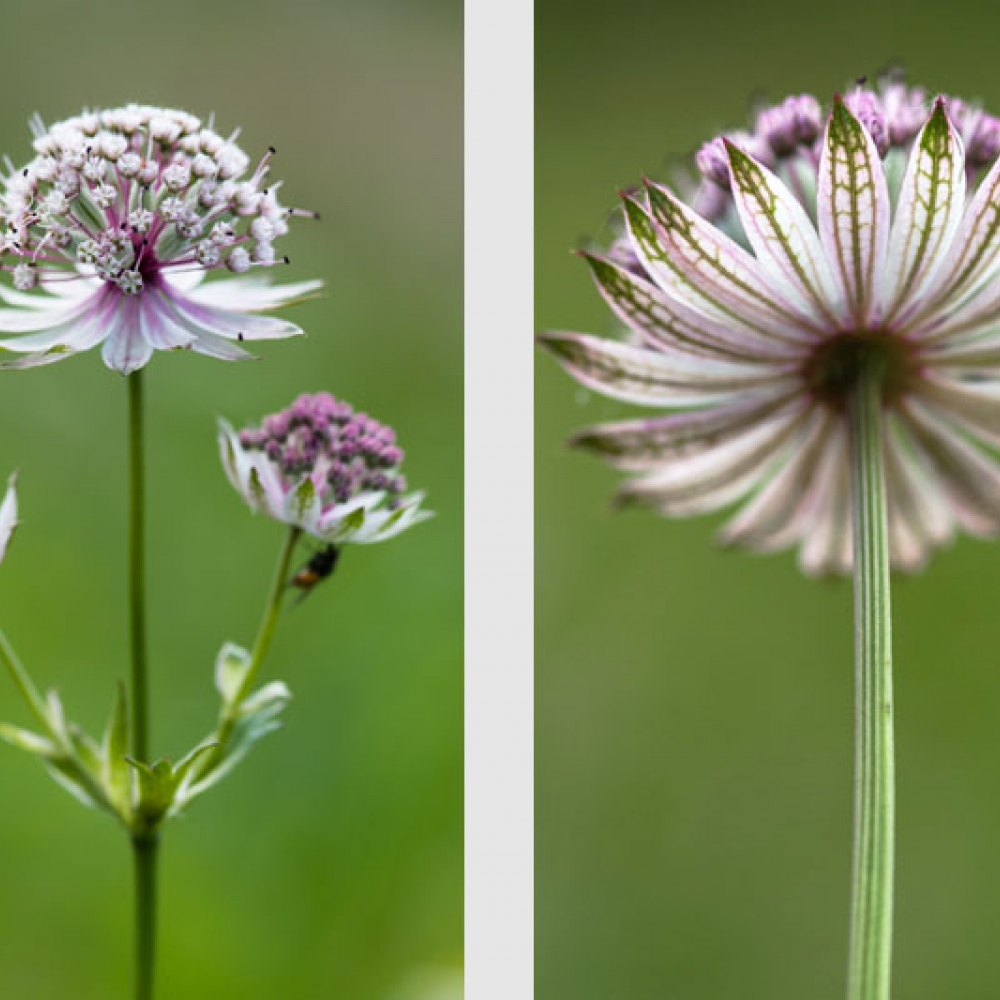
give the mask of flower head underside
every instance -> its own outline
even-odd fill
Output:
[[[601,424],[581,431],[573,440],[632,475],[619,492],[622,500],[642,502],[669,516],[691,515],[742,504],[723,530],[723,539],[767,551],[796,545],[808,572],[847,572],[852,563],[846,402],[863,364],[877,364],[882,372],[889,539],[894,566],[913,570],[960,529],[977,536],[995,533],[1000,516],[1000,262],[1000,121],[954,98],[927,99],[923,92],[894,81],[836,98],[827,112],[805,94],[761,111],[753,133],[732,133],[704,145],[696,158],[701,181],[681,194],[652,180],[623,198],[624,235],[605,253],[584,253],[601,292],[629,334],[622,341],[575,333],[546,333],[541,339],[582,384],[620,401],[667,410],[662,416]]]

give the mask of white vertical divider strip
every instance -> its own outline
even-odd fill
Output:
[[[467,0],[465,32],[465,629],[466,1000],[531,1000],[533,993],[533,261],[533,5],[531,0]]]

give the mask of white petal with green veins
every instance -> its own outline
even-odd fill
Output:
[[[541,343],[556,355],[567,370],[586,386],[613,398],[642,405],[687,406],[717,402],[729,397],[734,391],[790,381],[790,374],[775,365],[740,364],[704,358],[686,358],[682,355],[670,355],[590,335],[567,333],[547,333],[540,338]]]
[[[849,311],[858,323],[865,325],[873,318],[874,292],[879,285],[887,251],[889,230],[889,194],[880,158],[867,129],[847,110],[839,96],[835,101],[824,140],[818,179],[817,214],[820,237],[842,291]]]
[[[663,345],[673,349],[723,358],[760,360],[774,359],[787,350],[771,340],[697,312],[676,299],[672,299],[657,286],[631,273],[610,260],[591,254],[584,254],[603,297],[624,323],[641,334],[651,346]]]
[[[801,203],[777,176],[731,143],[727,142],[733,194],[744,231],[762,268],[783,285],[815,322],[821,325],[833,325],[841,309],[840,295],[817,232]]]
[[[626,216],[634,247],[650,274],[666,291],[694,309],[739,328],[777,341],[800,343],[809,336],[802,329],[808,325],[787,301],[771,287],[759,265],[749,253],[663,188],[648,184],[649,213],[631,199],[625,199]]]
[[[960,140],[945,113],[943,102],[938,100],[931,116],[914,144],[901,188],[891,232],[886,271],[882,285],[883,312],[890,315],[906,304],[908,298],[918,293],[941,263],[962,217],[965,201],[965,180],[964,157]]]

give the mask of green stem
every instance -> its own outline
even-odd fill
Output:
[[[882,366],[873,358],[861,368],[849,405],[853,516],[855,617],[856,699],[856,756],[854,849],[848,993],[848,1000],[889,1000],[890,989],[894,832],[894,773],[891,652],[890,575],[882,436]]]
[[[274,635],[288,583],[292,556],[296,545],[302,533],[300,528],[290,527],[280,550],[269,594],[250,656],[250,662],[239,688],[221,716],[215,736],[216,746],[204,759],[204,763],[198,769],[199,776],[203,777],[212,771],[224,758],[226,746],[238,720],[241,705],[253,689]]]
[[[152,1000],[154,978],[155,958],[157,892],[157,835],[153,834],[134,835],[132,839],[135,871],[136,959],[135,1000]]]
[[[292,556],[297,542],[301,534],[301,528],[290,527],[280,551],[266,606],[251,653],[250,663],[242,682],[233,700],[233,707],[237,709],[253,688],[274,635],[284,596],[287,590]]]
[[[132,754],[145,763],[149,758],[148,693],[146,645],[144,558],[144,476],[142,374],[141,369],[127,375],[129,414],[129,492],[128,559],[129,611],[131,660],[131,686]]]
[[[132,723],[131,742],[132,755],[145,763],[149,758],[148,688],[146,645],[144,549],[144,472],[142,374],[140,369],[128,375],[129,445],[128,583],[129,601],[131,716]],[[157,842],[155,834],[134,834],[132,840],[135,873],[136,927],[136,1000],[151,1000],[153,993],[156,917],[156,877]]]

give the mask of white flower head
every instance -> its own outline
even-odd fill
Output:
[[[289,407],[264,418],[259,427],[237,431],[221,420],[218,437],[223,465],[232,484],[253,510],[300,529],[328,543],[372,543],[386,540],[432,515],[421,509],[422,493],[406,494],[406,481],[399,470],[404,454],[396,444],[394,430],[326,393],[300,395]]]
[[[3,499],[0,503],[0,561],[2,561],[12,535],[18,524],[16,486],[17,472],[9,476],[6,492]]]
[[[723,539],[766,551],[795,546],[808,573],[847,572],[853,563],[846,403],[861,370],[877,354],[882,370],[889,547],[894,566],[914,570],[958,531],[992,536],[1000,525],[1000,161],[1000,121],[949,98],[928,102],[922,92],[892,81],[873,91],[860,86],[821,116],[813,98],[794,97],[760,114],[753,142],[724,138],[703,148],[697,158],[702,180],[684,196],[647,180],[642,195],[624,197],[625,236],[606,254],[585,254],[604,297],[630,334],[625,342],[576,333],[548,333],[542,339],[580,383],[618,400],[670,411],[662,416],[596,425],[577,434],[574,441],[634,475],[621,489],[622,500],[647,504],[667,516],[691,515],[743,504],[723,530]]]
[[[100,345],[106,365],[125,374],[145,366],[155,350],[186,349],[232,361],[251,357],[240,342],[290,337],[302,332],[294,323],[262,314],[317,290],[319,281],[273,286],[262,277],[263,270],[289,261],[274,251],[271,241],[291,216],[311,213],[278,205],[275,185],[266,180],[275,151],[269,149],[249,176],[250,159],[235,145],[235,135],[226,140],[185,111],[130,104],[122,108],[85,113],[46,128],[37,116],[32,123],[36,158],[0,179],[1,269],[10,273],[14,288],[0,284],[0,297],[10,308],[0,308],[0,354],[19,351],[23,356],[0,362],[0,368],[23,368],[49,363]],[[204,281],[213,270],[225,280]],[[276,205],[281,226],[271,218]],[[222,240],[203,234],[225,232]]]

